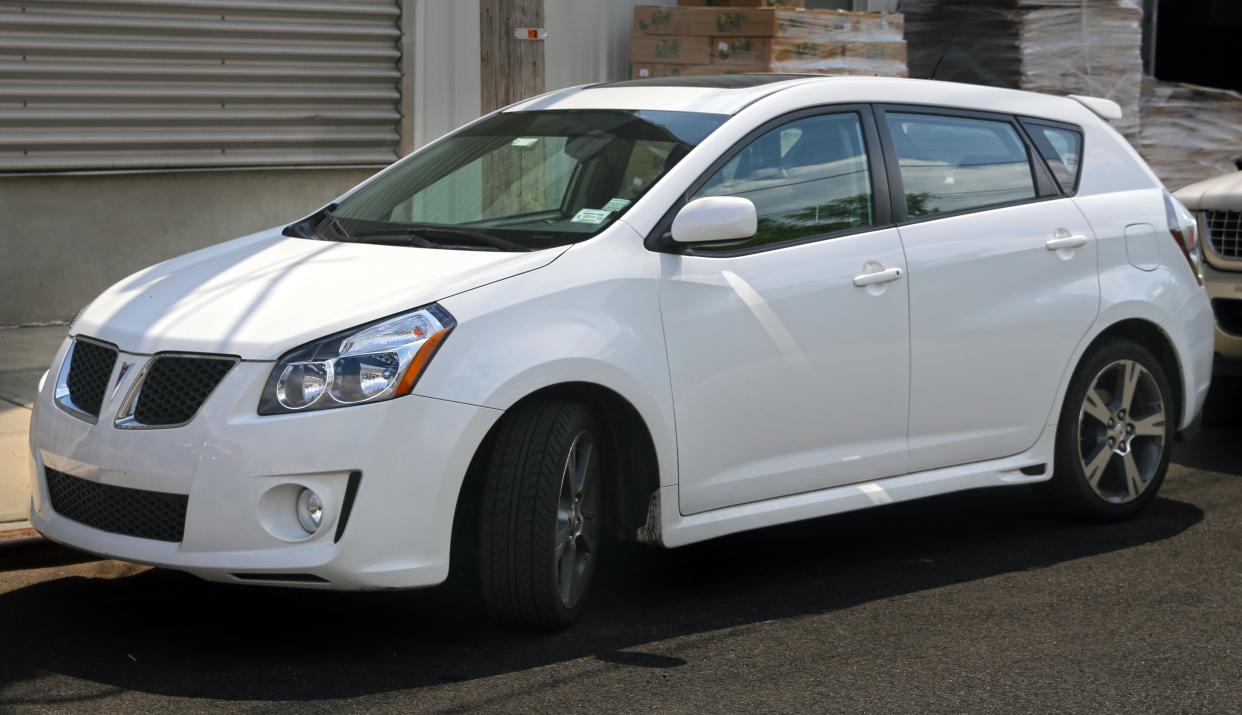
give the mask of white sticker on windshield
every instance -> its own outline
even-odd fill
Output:
[[[528,148],[534,146],[538,141],[538,137],[518,137],[511,142],[511,146],[523,148]]]
[[[602,210],[610,212],[620,211],[630,204],[631,200],[620,198],[613,198],[604,205]]]
[[[574,222],[594,224],[599,224],[606,220],[611,213],[609,210],[600,210],[583,208],[570,221]]]

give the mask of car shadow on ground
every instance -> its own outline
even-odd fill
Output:
[[[745,533],[669,551],[633,545],[611,546],[590,610],[576,627],[554,634],[508,631],[487,626],[474,599],[452,586],[420,592],[336,593],[211,584],[173,571],[149,570],[118,578],[65,577],[0,595],[0,634],[8,647],[0,649],[0,687],[54,673],[97,683],[95,694],[71,700],[0,696],[0,710],[19,705],[63,705],[131,690],[160,695],[233,700],[323,700],[397,691],[510,673],[580,658],[657,670],[684,665],[680,658],[643,652],[643,644],[731,627],[830,612],[888,598],[1109,553],[1175,537],[1204,519],[1198,506],[1161,497],[1136,519],[1116,524],[1089,524],[1061,519],[1043,508],[1026,488],[1005,488],[967,492]],[[1205,410],[1205,431],[1193,444],[1176,448],[1173,461],[1183,467],[1242,475],[1237,454],[1242,412],[1242,383],[1218,383]],[[83,557],[49,544],[41,558],[71,564]]]
[[[1175,449],[1174,462],[1189,468],[1230,474],[1242,473],[1242,446],[1237,438],[1242,434],[1242,380],[1218,378],[1214,381],[1203,411],[1203,433],[1189,445]]]
[[[642,652],[645,643],[770,620],[824,613],[886,598],[1102,554],[1174,537],[1198,523],[1204,513],[1193,505],[1161,497],[1137,519],[1107,526],[1064,521],[1039,508],[1026,489],[1010,488],[963,493],[746,533],[669,551],[637,546],[612,546],[590,610],[578,625],[557,635],[508,631],[486,626],[472,601],[449,587],[422,592],[334,593],[212,584],[170,571],[152,570],[121,578],[63,577],[0,595],[0,631],[9,647],[0,650],[0,686],[56,673],[100,684],[103,696],[118,690],[210,699],[314,700],[351,697],[488,677],[586,657],[638,667],[675,668],[685,663],[678,658]],[[55,699],[33,700],[15,694],[10,700],[0,695],[0,707],[63,703]]]

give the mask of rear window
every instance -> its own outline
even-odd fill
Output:
[[[888,113],[887,118],[898,158],[905,191],[908,215],[912,218],[964,211],[1036,198],[1036,186],[1025,144],[1014,126],[1006,121],[939,115]]]

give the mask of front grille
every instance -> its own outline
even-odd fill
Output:
[[[117,358],[117,349],[85,340],[75,340],[66,382],[69,392],[69,398],[75,407],[87,414],[98,417],[109,380]]]
[[[1231,259],[1242,259],[1242,212],[1236,211],[1206,211],[1206,217],[1210,244],[1215,253],[1222,258]]]
[[[1232,335],[1242,336],[1242,300],[1230,299],[1213,299],[1212,304],[1217,323],[1221,330]]]
[[[188,422],[196,413],[206,399],[237,361],[233,358],[178,356],[156,356],[146,372],[133,408],[133,421],[146,426],[174,426]]]
[[[107,485],[76,477],[48,468],[45,472],[51,504],[54,511],[71,520],[111,533],[170,542],[181,542],[183,535],[188,496]]]

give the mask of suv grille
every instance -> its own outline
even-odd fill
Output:
[[[1212,248],[1219,257],[1229,259],[1242,259],[1242,212],[1236,211],[1207,211],[1206,215],[1209,238]]]
[[[98,417],[110,377],[117,358],[117,350],[112,347],[82,340],[75,340],[66,382],[73,405],[83,412]]]
[[[203,403],[237,361],[233,358],[182,356],[157,356],[152,361],[143,378],[133,410],[133,418],[136,423],[147,426],[174,426],[186,423],[194,416]]]
[[[107,485],[79,478],[49,468],[45,470],[52,509],[65,517],[94,528],[117,534],[170,542],[181,542],[183,535],[188,496]]]

